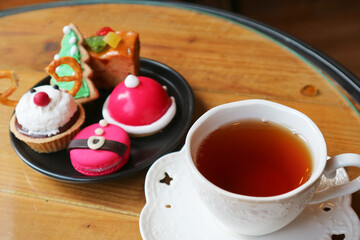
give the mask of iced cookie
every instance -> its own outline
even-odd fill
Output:
[[[133,75],[129,75],[126,79],[115,88],[104,103],[102,112],[104,119],[110,123],[115,124],[123,128],[130,136],[139,137],[150,135],[158,132],[170,123],[176,112],[176,105],[174,97],[169,97],[165,87],[153,79],[143,76],[137,77]]]
[[[109,174],[118,170],[126,164],[129,158],[130,152],[130,140],[128,134],[121,128],[112,124],[108,124],[105,120],[101,120],[99,123],[91,125],[81,130],[70,143],[68,149],[70,153],[71,162],[74,168],[79,172],[85,175],[92,176],[96,176]]]
[[[93,70],[89,66],[90,57],[87,51],[83,45],[83,39],[82,35],[75,25],[69,24],[63,28],[64,35],[61,42],[61,48],[58,54],[57,53],[54,57],[55,60],[61,57],[67,56],[72,57],[77,60],[80,65],[82,69],[82,83],[81,87],[77,93],[74,97],[76,102],[83,103],[91,101],[98,98],[98,92],[96,88],[91,79],[93,74]],[[73,73],[73,69],[66,65],[62,65],[57,67],[56,72],[60,77],[65,76],[71,76]],[[69,90],[73,87],[74,83],[73,81],[67,82],[58,82],[53,77],[51,80],[51,84],[56,84],[61,88]]]

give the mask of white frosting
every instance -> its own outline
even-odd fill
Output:
[[[92,136],[88,139],[87,143],[88,147],[93,150],[95,150],[101,148],[105,143],[105,138],[101,136]]]
[[[69,44],[75,44],[77,40],[75,36],[72,36],[69,40]]]
[[[66,124],[77,110],[77,105],[74,100],[74,98],[63,90],[59,89],[55,89],[49,85],[45,85],[34,88],[36,92],[32,93],[29,91],[22,96],[15,109],[16,116],[19,124],[31,134],[47,135],[50,136],[59,133],[59,128]],[[51,100],[48,105],[43,107],[36,105],[33,100],[34,96],[39,92],[46,92]]]
[[[103,116],[105,120],[109,123],[117,125],[123,128],[129,135],[134,136],[149,135],[153,133],[157,132],[164,128],[167,124],[168,125],[175,115],[176,111],[176,106],[175,99],[174,97],[170,97],[171,101],[171,105],[167,111],[161,118],[154,122],[148,125],[136,126],[132,126],[123,124],[118,122],[111,117],[108,110],[108,104],[110,96],[106,99],[106,100],[103,106],[102,113]]]
[[[131,75],[129,75],[125,78],[124,83],[127,88],[134,88],[138,86],[139,86],[140,82],[138,78],[136,76],[129,74]]]
[[[119,55],[119,52],[117,51],[111,50],[106,53],[100,56],[100,58],[107,58],[109,56],[114,56]]]
[[[74,56],[78,51],[78,50],[77,46],[72,46],[70,50],[71,57],[72,56]]]
[[[54,60],[58,60],[60,58],[59,55],[60,54],[55,54],[54,56]]]
[[[65,34],[69,34],[71,32],[71,28],[68,26],[64,26],[63,29],[63,33]]]
[[[96,135],[103,135],[104,134],[104,130],[101,128],[96,128],[94,132],[95,132]]]
[[[99,125],[102,127],[104,127],[108,126],[108,122],[105,120],[103,119],[99,121]]]
[[[108,166],[104,167],[97,168],[93,168],[79,167],[81,169],[85,171],[92,172],[102,172],[104,171],[112,168],[119,164],[122,160],[122,158],[119,159],[119,160]]]

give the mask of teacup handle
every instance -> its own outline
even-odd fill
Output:
[[[347,183],[330,187],[329,188],[315,193],[311,203],[312,204],[320,203],[330,199],[351,194],[355,192],[360,190],[360,177],[357,178]],[[360,167],[360,155],[352,153],[344,153],[346,154],[341,154],[333,157],[328,160],[325,168],[324,173],[325,177],[329,178],[334,178],[336,174],[336,169],[343,167],[347,167],[351,166]]]

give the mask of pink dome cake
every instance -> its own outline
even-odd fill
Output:
[[[116,86],[104,104],[102,113],[105,120],[121,127],[131,136],[137,137],[150,135],[159,131],[169,124],[175,115],[176,111],[176,106],[174,97],[170,97],[166,91],[166,88],[156,81],[148,77],[141,76],[137,77],[133,75],[129,75],[125,80]]]

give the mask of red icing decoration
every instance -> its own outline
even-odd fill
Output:
[[[114,30],[109,27],[104,27],[100,29],[96,32],[96,35],[100,36],[104,36],[109,32],[114,32]]]
[[[47,93],[43,92],[40,92],[36,93],[33,99],[34,103],[38,106],[45,107],[43,106],[47,106],[50,101],[50,99]]]
[[[108,111],[112,118],[122,124],[133,126],[137,126],[148,125],[154,122],[163,116],[171,105],[171,101],[167,93],[160,84],[151,78],[139,76],[138,78],[141,84],[134,88],[127,88],[124,83],[124,81],[117,85],[111,94],[109,100]]]

